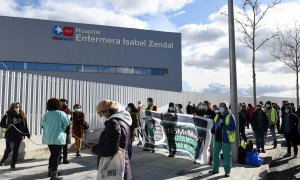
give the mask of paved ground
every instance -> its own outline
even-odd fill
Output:
[[[292,150],[292,156],[288,157],[284,155],[287,153],[287,148],[285,143],[283,141],[282,145],[284,145],[282,147],[277,149],[277,152],[275,157],[274,158],[274,159],[270,165],[270,172],[267,177],[267,180],[285,180],[300,179],[300,159],[298,154],[298,158],[294,158],[293,155],[293,147]],[[300,147],[300,146],[298,146],[298,150]]]
[[[133,157],[131,163],[133,175],[133,179],[150,180],[156,180],[169,179],[173,180],[198,179],[222,179],[224,174],[223,168],[220,168],[220,173],[213,176],[209,176],[208,172],[212,167],[208,165],[198,165],[189,160],[178,158],[171,158],[167,157],[167,150],[160,150],[156,153],[146,152],[142,151],[142,147],[134,146],[133,151]],[[9,171],[9,166],[0,167],[0,179],[32,180],[35,179],[47,179],[48,156],[43,156],[28,160],[17,164],[17,171]],[[67,165],[62,165],[59,167],[65,180],[72,180],[95,179],[96,175],[96,157],[89,152],[88,148],[82,151],[82,157],[78,158],[75,157],[75,153],[71,153],[69,155],[71,163]],[[267,153],[261,154],[265,160],[265,164],[259,168],[238,164],[234,164],[232,170],[230,179],[242,180],[253,179],[261,179],[266,178],[269,168],[269,164],[273,157],[279,157],[275,155],[280,150],[271,150],[272,146],[271,143],[267,143],[266,149]],[[299,171],[299,165],[294,167],[294,171]],[[252,136],[249,132],[248,136]],[[271,140],[269,136],[267,140]],[[280,173],[276,171],[273,173]]]

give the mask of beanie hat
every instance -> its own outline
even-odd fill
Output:
[[[97,113],[111,109],[118,109],[118,102],[111,100],[106,100],[102,101],[98,104],[96,108],[97,112]]]

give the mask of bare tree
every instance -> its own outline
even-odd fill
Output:
[[[263,33],[262,30],[262,25],[263,27],[262,21],[266,15],[268,11],[276,5],[280,3],[280,0],[274,0],[264,8],[262,10],[262,7],[259,1],[260,0],[244,0],[243,7],[241,12],[237,12],[240,18],[236,18],[235,20],[238,24],[237,30],[243,34],[244,35],[242,39],[238,39],[245,45],[245,47],[252,49],[252,66],[253,88],[253,97],[254,101],[253,101],[255,108],[257,104],[256,95],[256,74],[255,67],[256,55],[256,51],[260,48],[268,41],[276,36],[277,34],[276,32],[272,33]],[[262,34],[264,36],[261,38]]]
[[[279,35],[276,39],[276,43],[274,43],[273,48],[272,52],[271,50],[271,55],[277,60],[284,63],[296,72],[296,83],[297,103],[297,109],[299,106],[299,81],[300,61],[300,27],[296,20],[295,22],[294,29],[289,29],[283,32],[279,31]]]

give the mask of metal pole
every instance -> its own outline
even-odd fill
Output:
[[[237,104],[238,106],[237,95],[237,85],[236,66],[235,45],[235,38],[234,17],[234,13],[233,0],[228,0],[228,17],[229,37],[229,52],[230,72],[230,89],[231,107],[231,111],[234,116],[236,120],[236,140],[233,144],[232,155],[233,153],[233,162],[237,162],[238,161],[238,157],[239,137],[239,128],[238,111]]]

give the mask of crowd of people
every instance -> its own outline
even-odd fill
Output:
[[[212,162],[212,167],[211,174],[219,173],[220,159],[220,153],[222,150],[224,161],[225,177],[229,177],[231,169],[232,157],[231,143],[235,142],[236,120],[239,120],[239,140],[246,142],[249,138],[246,134],[246,128],[251,128],[255,139],[257,151],[260,153],[266,153],[264,146],[267,132],[270,130],[273,142],[273,148],[277,148],[277,141],[276,132],[284,135],[287,146],[287,152],[286,156],[291,156],[291,148],[293,147],[294,157],[297,157],[298,151],[297,146],[299,139],[300,125],[299,121],[300,109],[296,110],[293,103],[283,100],[281,109],[276,103],[268,101],[265,103],[261,102],[255,107],[251,104],[240,103],[238,106],[239,110],[238,117],[234,117],[230,111],[230,107],[227,103],[222,102],[217,105],[213,105],[208,101],[203,101],[196,105],[189,102],[186,108],[186,114],[190,114],[204,117],[213,121],[211,132],[213,136],[210,147],[210,162]],[[125,179],[132,179],[130,164],[130,160],[132,155],[132,144],[137,140],[139,145],[143,145],[142,139],[143,137],[140,111],[145,110],[158,111],[158,107],[154,103],[153,98],[147,98],[147,105],[145,106],[139,101],[136,107],[133,103],[128,103],[126,109],[122,108],[118,102],[110,100],[104,100],[99,103],[96,108],[97,113],[104,124],[105,128],[99,139],[98,144],[90,145],[92,152],[97,154],[97,165],[100,165],[102,160],[106,157],[112,157],[120,152],[120,150],[124,150],[125,165],[123,175]],[[55,180],[62,179],[58,170],[58,164],[68,164],[68,146],[71,142],[71,137],[75,138],[76,157],[81,157],[80,150],[83,136],[88,127],[81,105],[77,103],[73,105],[73,110],[68,108],[68,100],[52,98],[47,101],[47,111],[44,115],[41,121],[41,126],[43,130],[42,137],[42,144],[48,145],[50,152],[48,171],[48,176]],[[20,144],[26,135],[30,139],[30,133],[27,126],[26,116],[21,107],[20,102],[13,102],[6,114],[2,117],[0,125],[3,129],[3,134],[6,140],[6,147],[4,155],[0,162],[1,167],[4,163],[13,149],[12,160],[10,166],[11,170],[16,170],[16,166]],[[167,112],[170,113],[179,113],[184,114],[182,104],[176,104],[170,101]],[[174,157],[175,153],[171,150],[169,157]],[[156,151],[152,149],[153,154]]]

